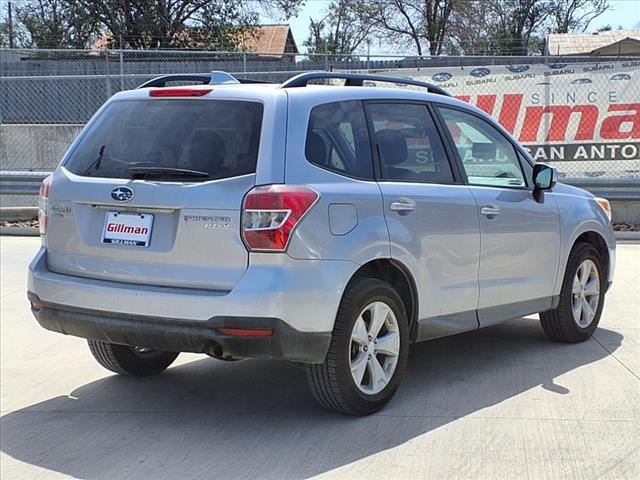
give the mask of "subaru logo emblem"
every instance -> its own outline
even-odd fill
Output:
[[[476,68],[470,72],[470,75],[474,77],[483,77],[489,74],[490,70],[486,68]]]
[[[125,186],[121,186],[116,188],[111,191],[111,197],[115,200],[119,202],[125,202],[131,200],[134,196],[134,191],[130,188]]]
[[[453,75],[447,72],[439,72],[432,76],[432,79],[437,82],[445,82],[451,79]]]
[[[510,71],[514,73],[521,73],[527,71],[530,67],[527,65],[510,65],[506,68]]]

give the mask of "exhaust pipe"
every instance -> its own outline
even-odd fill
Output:
[[[220,344],[213,342],[211,342],[206,353],[208,355],[219,360],[228,361],[235,361],[240,360],[240,358],[234,357],[224,350]]]

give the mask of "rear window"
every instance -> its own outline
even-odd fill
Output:
[[[88,177],[129,178],[131,168],[145,167],[165,169],[179,169],[206,172],[206,176],[187,178],[188,181],[202,181],[232,177],[255,172],[260,136],[263,109],[261,103],[253,102],[217,100],[164,100],[134,100],[114,102],[107,107],[86,133],[65,164],[66,168],[75,174]],[[162,178],[170,179],[170,175]]]

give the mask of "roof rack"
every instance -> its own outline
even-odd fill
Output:
[[[237,78],[226,72],[220,71],[212,71],[211,73],[195,74],[177,74],[165,75],[155,78],[144,83],[136,88],[163,87],[169,82],[174,82],[178,81],[183,82],[190,82],[198,84],[212,85],[229,84],[243,84],[266,83],[258,80],[242,79]]]
[[[429,92],[440,95],[451,96],[448,92],[439,86],[429,83],[407,78],[391,76],[353,73],[329,72],[310,72],[300,74],[291,78],[283,83],[280,88],[287,88],[306,87],[309,81],[319,79],[345,79],[345,86],[363,86],[364,81],[374,81],[417,86],[426,88]]]

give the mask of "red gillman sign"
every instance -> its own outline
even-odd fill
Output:
[[[603,108],[593,104],[529,106],[523,105],[524,94],[518,93],[508,93],[500,97],[496,94],[488,95],[477,95],[473,100],[476,106],[495,118],[512,134],[518,134],[517,139],[524,144],[541,140],[546,141],[622,140],[631,139],[640,140],[640,102],[609,105]],[[577,129],[568,135],[569,125],[573,115],[577,116]],[[545,115],[549,115],[546,138],[540,138],[544,131],[543,122]],[[472,102],[472,96],[462,95],[455,98],[468,102]],[[519,132],[515,131],[520,119],[522,121]],[[498,99],[502,100],[500,108],[496,109]]]

